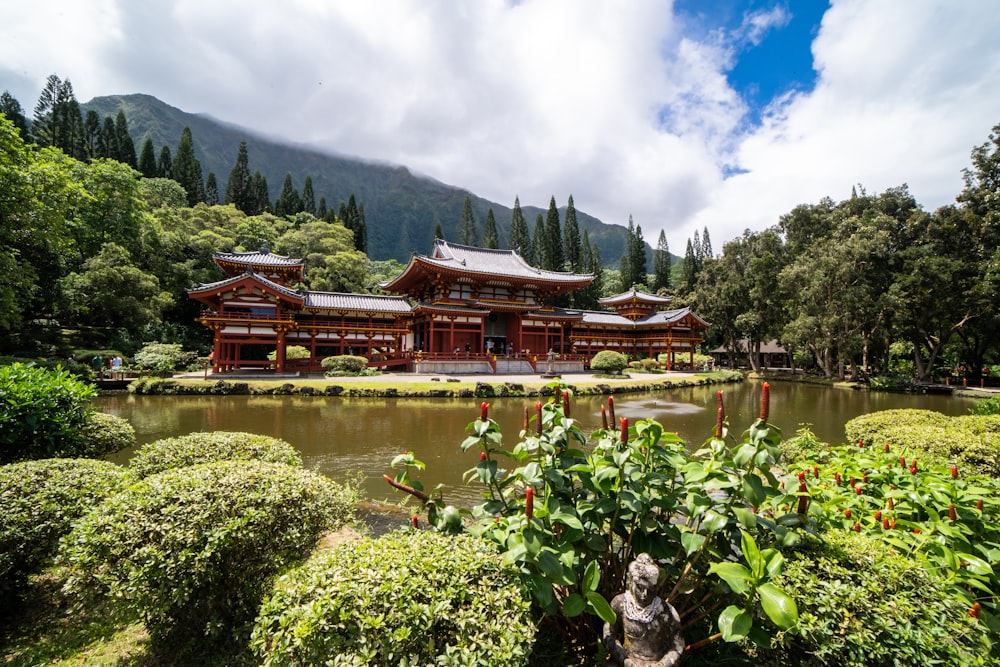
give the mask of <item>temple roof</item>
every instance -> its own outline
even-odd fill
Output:
[[[629,290],[620,294],[599,299],[598,302],[602,305],[614,306],[629,303],[639,303],[657,306],[669,304],[672,302],[672,297],[666,296],[666,297],[642,291],[637,289],[636,285],[633,284]]]
[[[437,273],[460,274],[517,283],[541,283],[562,285],[570,289],[588,284],[593,280],[594,275],[544,270],[531,266],[518,254],[512,250],[489,249],[450,243],[436,238],[431,255],[413,255],[402,273],[394,279],[379,284],[385,289],[397,292],[405,292],[417,280],[422,282],[425,278],[417,278],[417,274]]]
[[[258,283],[265,288],[301,303],[305,301],[302,293],[279,284],[270,280],[263,276],[256,273],[252,270],[248,270],[242,274],[219,281],[211,283],[203,283],[196,287],[187,290],[189,294],[217,291],[242,282],[249,279]]]
[[[300,268],[304,265],[302,259],[295,259],[271,253],[265,245],[260,250],[248,252],[214,253],[212,258],[217,262],[224,262],[249,266],[262,267]]]
[[[349,293],[305,292],[305,307],[310,309],[343,310],[370,312],[408,313],[413,310],[407,298],[399,296],[368,295]]]
[[[692,325],[708,328],[708,323],[691,311],[689,307],[665,311],[659,311],[633,321],[632,319],[612,312],[602,311],[583,311],[583,322],[587,324],[610,326],[617,326],[629,328],[639,328],[645,326],[671,324],[680,322],[687,318]]]

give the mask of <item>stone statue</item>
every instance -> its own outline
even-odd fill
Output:
[[[610,605],[617,615],[617,624],[604,624],[603,642],[613,662],[626,667],[672,667],[678,663],[684,650],[684,643],[679,615],[673,607],[656,595],[659,569],[650,556],[643,552],[629,565],[627,577],[627,592],[615,596]],[[624,643],[618,640],[619,631],[624,633]]]

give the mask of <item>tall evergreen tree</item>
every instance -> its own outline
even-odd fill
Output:
[[[581,245],[581,240],[575,207],[572,195],[570,194],[567,205],[563,230],[564,244],[567,268],[573,272],[580,272],[582,268]]]
[[[143,144],[140,154],[138,166],[140,173],[147,178],[156,178],[158,175],[155,152],[154,146],[151,137],[147,136]]]
[[[465,245],[474,246],[478,245],[478,237],[476,227],[476,223],[472,207],[471,198],[467,193],[464,200],[463,208],[458,228],[458,243]]]
[[[249,161],[246,141],[242,140],[239,147],[235,163],[230,173],[225,194],[225,203],[231,204],[248,215],[258,215],[262,210],[258,208],[256,194],[253,189],[252,177],[249,167]]]
[[[355,248],[360,251],[367,254],[367,230],[364,207],[363,203],[359,202],[358,205],[358,217],[356,225],[355,240]]]
[[[205,192],[201,166],[195,155],[192,133],[189,126],[184,126],[172,166],[173,179],[185,188],[189,205],[194,207],[197,203],[205,201]]]
[[[524,216],[520,205],[519,198],[515,196],[515,201],[512,216],[508,248],[520,254],[527,259],[528,256],[531,252],[531,236]]]
[[[493,249],[499,249],[498,233],[495,218],[492,207],[490,207],[487,213],[486,220],[484,224],[483,241],[483,247]]]
[[[707,225],[703,231],[701,242],[702,246],[701,255],[702,259],[711,259],[714,255]]]
[[[632,246],[630,250],[630,260],[632,264],[632,273],[636,278],[636,284],[645,288],[648,279],[647,272],[647,263],[646,244],[643,237],[641,225],[636,225],[635,230],[635,234],[632,240]]]
[[[220,203],[218,183],[214,172],[210,171],[206,179],[205,192],[205,203],[210,206],[214,206]]]
[[[694,250],[692,240],[688,238],[685,253],[682,263],[682,287],[688,292],[694,289],[699,271],[699,262]],[[698,235],[697,230],[694,234]]]
[[[661,230],[659,236],[656,250],[654,251],[653,264],[653,283],[652,287],[654,291],[665,290],[669,290],[671,285],[671,260],[668,243],[665,235],[665,231]]]
[[[99,157],[99,149],[101,134],[101,121],[98,113],[94,110],[88,110],[84,121],[85,133],[85,148],[88,156],[93,157]]]
[[[115,120],[116,146],[116,153],[113,158],[135,169],[138,167],[134,142],[129,133],[127,120],[124,110],[119,110]]]
[[[53,73],[48,78],[34,110],[34,121],[32,129],[34,138],[39,145],[57,147],[68,155],[77,159],[86,159],[84,121],[70,81],[62,81]]]
[[[173,161],[170,149],[168,145],[165,145],[161,148],[157,164],[157,175],[162,178],[173,179]]]
[[[327,215],[327,205],[325,197],[321,197],[318,204],[316,212],[316,217],[320,219],[325,219]]]
[[[269,197],[269,190],[266,178],[258,169],[253,174],[251,187],[252,195],[252,202],[251,211],[245,211],[249,215],[258,215],[265,212],[269,212],[273,210]]]
[[[704,253],[704,247],[702,243],[699,231],[695,229],[692,242],[692,248],[696,263],[696,267],[700,272],[702,261],[705,258]]]
[[[562,244],[562,236],[561,225],[558,210],[556,206],[554,196],[551,196],[550,202],[545,221],[544,246],[542,268],[555,271],[562,271],[565,259]]]
[[[278,197],[274,203],[274,214],[280,217],[294,215],[302,211],[302,200],[300,195],[293,185],[292,176],[289,171],[285,177],[282,189]]]
[[[302,211],[316,216],[316,204],[311,175],[307,174],[306,176],[302,193]]]
[[[434,240],[444,240],[444,234],[441,225],[440,221],[438,221],[435,226],[434,233]]]
[[[541,213],[537,213],[531,245],[530,259],[526,258],[532,266],[542,268],[545,251],[545,226],[544,219]]]
[[[637,285],[642,281],[638,271],[636,271],[636,228],[632,217],[630,214],[627,230],[626,243],[624,251],[619,262],[619,271],[622,290],[629,290],[633,285]]]
[[[20,132],[21,138],[24,143],[31,143],[27,119],[23,108],[18,100],[6,90],[0,96],[0,112],[9,119]]]
[[[110,116],[106,116],[103,123],[100,133],[97,138],[96,150],[92,155],[97,158],[113,158],[117,151],[117,135],[115,129],[114,121]]]

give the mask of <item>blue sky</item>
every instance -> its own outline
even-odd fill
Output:
[[[905,184],[927,210],[955,201],[972,148],[984,142],[1000,118],[1000,17],[995,0],[675,0],[475,0],[381,0],[375,4],[350,0],[38,0],[0,3],[0,90],[8,90],[30,111],[49,74],[71,79],[78,98],[144,92],[191,113],[205,113],[256,132],[347,155],[393,163],[505,204],[565,204],[571,194],[578,209],[623,226],[632,217],[652,244],[663,229],[673,251],[681,251],[694,232],[708,227],[716,250],[746,229],[765,229],[798,204],[846,198],[858,183],[873,194]]]

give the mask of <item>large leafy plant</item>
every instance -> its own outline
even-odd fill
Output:
[[[480,449],[480,461],[466,476],[484,486],[483,501],[465,513],[466,522],[436,494],[428,494],[411,474],[424,466],[411,452],[397,457],[392,464],[404,468],[389,482],[423,500],[431,525],[454,533],[464,529],[492,540],[503,554],[503,563],[520,567],[540,609],[568,640],[583,646],[595,645],[600,622],[615,620],[607,600],[624,589],[627,564],[640,552],[650,553],[666,571],[673,586],[663,594],[689,626],[709,617],[715,619],[719,630],[706,632],[689,649],[721,638],[732,642],[750,636],[764,643],[775,629],[791,628],[797,620],[796,603],[771,580],[781,571],[782,557],[771,545],[794,544],[802,517],[796,512],[758,513],[758,507],[778,508],[797,497],[785,493],[772,469],[779,454],[780,431],[767,422],[769,399],[765,384],[760,416],[738,441],[730,440],[720,391],[716,430],[700,449],[690,454],[681,439],[653,420],[615,420],[613,398],[602,411],[603,425],[587,437],[571,414],[571,392],[558,382],[550,387],[557,398],[526,410],[519,442],[510,449],[504,445],[500,428],[488,415],[488,404],[482,403],[479,418],[470,424],[462,449]]]

